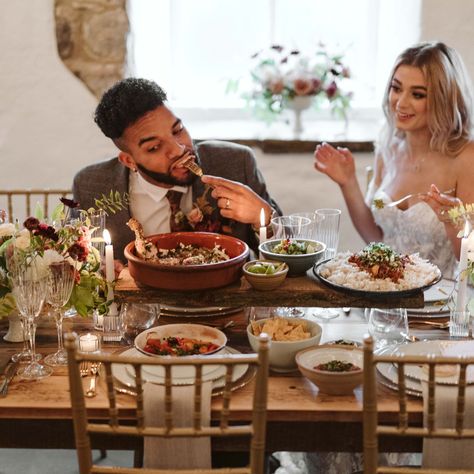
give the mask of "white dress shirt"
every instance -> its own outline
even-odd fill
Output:
[[[166,194],[170,189],[178,191],[183,193],[180,206],[181,210],[186,214],[192,209],[192,188],[183,186],[175,186],[171,188],[165,188],[153,185],[144,179],[139,173],[131,172],[129,182],[130,209],[131,215],[142,224],[145,236],[161,233],[165,233],[170,232],[170,219],[171,213],[168,199],[166,198]]]

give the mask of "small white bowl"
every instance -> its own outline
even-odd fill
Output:
[[[319,387],[320,391],[328,394],[339,395],[344,395],[351,394],[356,387],[362,384],[363,380],[363,352],[361,348],[350,346],[328,345],[322,345],[315,348],[311,348],[303,350],[296,355],[296,360],[298,367],[302,374]],[[314,367],[335,360],[350,362],[358,367],[358,370],[343,372],[335,372],[319,370]]]
[[[278,372],[289,372],[297,369],[295,358],[296,354],[303,349],[318,345],[322,334],[322,329],[320,325],[312,321],[300,318],[283,318],[293,322],[303,322],[311,334],[310,338],[293,341],[270,341],[269,356],[269,365],[272,370]],[[251,346],[254,351],[258,352],[259,341],[258,336],[254,335],[251,324],[247,326],[247,335]],[[257,323],[263,325],[269,318],[258,320]]]
[[[169,337],[183,337],[200,340],[204,342],[211,342],[218,346],[214,351],[202,355],[208,355],[219,351],[227,344],[227,337],[223,332],[216,328],[198,324],[168,324],[162,326],[154,327],[140,333],[135,339],[134,344],[137,350],[148,356],[155,357],[170,357],[149,353],[144,350],[148,338],[152,337],[161,339]]]

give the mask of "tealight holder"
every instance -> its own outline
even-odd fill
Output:
[[[459,311],[451,310],[450,315],[450,320],[449,331],[451,337],[469,337],[470,319],[470,311]]]
[[[100,348],[100,337],[95,334],[88,333],[79,337],[79,349],[81,352],[92,353],[99,352]]]

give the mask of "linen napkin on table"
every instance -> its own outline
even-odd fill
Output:
[[[145,437],[144,444],[144,468],[181,469],[202,469],[211,468],[211,442],[210,437],[164,438]],[[174,426],[179,427],[192,426],[193,422],[194,398],[194,385],[172,386],[173,412]],[[147,382],[144,386],[144,406],[145,422],[147,426],[164,426],[164,409],[165,387]],[[201,413],[203,426],[210,426],[210,412],[212,381],[202,383],[202,402]]]
[[[474,440],[453,440],[444,438],[432,439],[425,438],[423,445],[423,455],[422,460],[423,468],[432,468],[471,469],[474,464]],[[435,391],[435,426],[443,428],[455,427],[456,406],[458,387],[454,385],[436,384]],[[467,385],[465,395],[464,428],[474,428],[474,385]],[[442,355],[455,355],[465,351],[472,353],[472,344],[461,343],[465,345],[453,347],[454,351],[447,351]],[[428,383],[422,380],[422,390],[424,405],[424,417],[426,422],[428,411]],[[467,375],[467,381],[472,380],[472,374],[473,366],[468,366]]]

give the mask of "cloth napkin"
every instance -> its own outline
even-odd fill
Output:
[[[471,469],[474,464],[474,440],[454,440],[442,438],[432,439],[425,438],[423,445],[423,455],[422,460],[423,468],[432,468]],[[435,388],[435,426],[442,428],[455,427],[456,404],[458,387],[454,385],[437,384]],[[474,385],[467,385],[465,394],[466,398],[464,417],[464,428],[474,428]],[[470,349],[472,354],[472,343],[461,343],[442,354],[445,355],[456,355]],[[428,382],[422,381],[422,391],[424,403],[424,417],[426,422],[428,411]],[[467,377],[472,380],[472,366],[468,366]]]
[[[144,444],[144,468],[178,469],[202,469],[211,468],[211,441],[209,437],[168,438],[161,438],[145,437]],[[147,426],[164,426],[164,409],[165,387],[147,382],[144,386],[144,406],[145,422]],[[192,426],[193,422],[192,416],[194,408],[194,385],[188,386],[172,386],[174,426],[179,427]],[[210,413],[212,381],[202,383],[202,405],[201,413],[203,426],[210,426]]]

